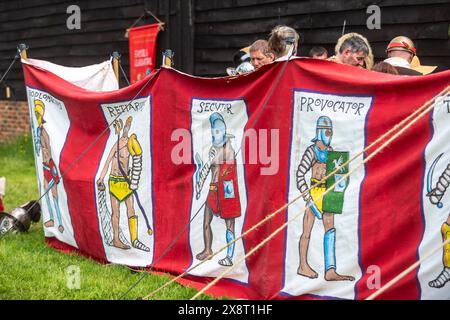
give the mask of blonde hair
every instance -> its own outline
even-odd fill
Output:
[[[274,54],[277,59],[288,54],[293,46],[293,55],[297,54],[296,53],[299,38],[299,34],[292,28],[287,26],[278,26],[273,28],[270,34],[270,39],[269,37],[268,43],[270,51]]]

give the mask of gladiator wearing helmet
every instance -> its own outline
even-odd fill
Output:
[[[40,99],[34,99],[34,111],[38,126],[36,129],[35,138],[35,150],[37,155],[42,150],[42,162],[44,174],[44,188],[46,191],[45,196],[48,207],[50,218],[43,224],[47,229],[55,226],[53,210],[47,190],[51,190],[54,208],[55,209],[58,221],[58,231],[63,234],[64,230],[58,200],[58,194],[57,185],[60,181],[60,178],[57,167],[52,157],[52,153],[50,143],[50,138],[44,126],[45,122],[44,118],[45,112],[45,105]]]
[[[336,259],[335,255],[336,235],[336,230],[334,226],[334,213],[323,212],[322,205],[324,199],[319,197],[326,191],[326,181],[322,179],[326,176],[326,167],[328,152],[333,150],[330,145],[333,133],[332,122],[330,118],[326,116],[322,116],[317,119],[316,133],[316,137],[312,140],[313,144],[306,148],[296,173],[297,183],[297,187],[301,193],[304,193],[303,197],[305,201],[310,207],[306,209],[303,221],[303,232],[299,241],[299,251],[300,261],[297,274],[313,279],[318,277],[318,273],[312,269],[307,260],[309,244],[311,233],[314,223],[316,217],[323,221],[325,232],[323,245],[325,261],[325,273],[324,278],[328,281],[335,281],[344,280],[353,281],[354,277],[346,275],[341,275],[336,272]],[[305,193],[308,188],[305,176],[308,171],[311,171],[311,185],[315,185],[309,193]]]
[[[110,166],[111,169],[108,181],[112,212],[113,240],[113,246],[122,249],[129,249],[131,247],[121,241],[119,235],[119,228],[120,204],[124,201],[127,209],[129,230],[132,247],[147,252],[151,250],[138,240],[138,220],[135,212],[133,190],[137,190],[140,174],[140,170],[136,173],[137,168],[141,169],[142,165],[142,150],[135,134],[128,136],[132,121],[132,116],[128,117],[124,126],[121,119],[114,122],[115,131],[118,137],[118,141],[114,144],[109,153],[108,157],[96,185],[100,191],[105,191],[104,179]],[[133,161],[133,165],[130,171],[130,155]],[[151,228],[148,233],[152,234]]]
[[[220,113],[214,112],[209,119],[211,127],[212,141],[212,145],[209,151],[209,159],[204,165],[197,153],[196,159],[201,165],[196,175],[196,182],[195,186],[196,194],[196,198],[199,199],[201,191],[208,175],[211,175],[211,180],[209,186],[209,191],[205,205],[203,225],[204,250],[196,255],[196,259],[203,261],[213,254],[212,247],[213,234],[211,228],[211,223],[214,215],[225,220],[226,228],[226,232],[225,237],[228,244],[227,253],[226,257],[217,262],[223,266],[233,266],[234,247],[235,231],[235,218],[241,217],[241,210],[238,189],[235,156],[235,152],[231,144],[230,138],[235,136],[227,134],[225,121]]]

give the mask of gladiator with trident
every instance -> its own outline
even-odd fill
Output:
[[[110,166],[111,169],[108,181],[112,212],[113,239],[112,246],[122,249],[130,249],[130,247],[119,238],[120,204],[124,202],[127,208],[129,232],[132,246],[137,249],[148,252],[151,250],[138,239],[138,218],[135,213],[134,204],[135,198],[147,225],[148,234],[151,235],[153,232],[148,222],[144,209],[141,204],[138,196],[137,191],[142,170],[142,150],[135,133],[128,136],[133,118],[129,115],[124,126],[121,119],[117,120],[113,123],[117,137],[117,141],[111,149],[97,183],[99,191],[105,191],[104,179]],[[132,163],[130,168],[130,155]]]
[[[196,199],[200,199],[200,194],[204,184],[209,174],[211,175],[211,180],[209,186],[209,191],[205,205],[203,225],[204,250],[196,255],[197,260],[203,261],[213,254],[212,248],[213,234],[211,228],[211,223],[214,216],[219,217],[225,221],[226,229],[225,238],[228,245],[227,254],[224,258],[218,261],[220,265],[229,267],[233,265],[235,230],[235,219],[241,216],[241,210],[237,179],[236,156],[230,140],[235,137],[227,132],[226,124],[222,115],[214,111],[209,118],[211,128],[212,144],[209,150],[209,155],[208,160],[204,164],[198,153],[195,156],[197,168],[195,175],[196,184],[195,182]]]

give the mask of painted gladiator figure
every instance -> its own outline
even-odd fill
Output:
[[[441,201],[446,192],[447,189],[450,184],[450,162],[444,171],[439,178],[434,188],[431,187],[432,183],[432,177],[435,165],[442,155],[442,153],[434,162],[429,170],[427,182],[428,192],[427,196],[428,196],[431,203],[439,208],[444,207]],[[429,282],[429,286],[435,288],[440,288],[444,287],[446,283],[450,281],[450,244],[446,244],[443,249],[443,269],[439,275],[433,280]],[[450,213],[446,220],[441,227],[441,231],[443,242],[446,242],[450,237]]]
[[[326,190],[326,183],[323,179],[326,175],[326,165],[328,156],[328,152],[333,150],[331,146],[331,141],[333,133],[332,122],[330,118],[326,116],[322,116],[317,119],[316,133],[316,137],[312,140],[313,144],[306,149],[297,170],[297,188],[301,193],[305,193],[303,197],[305,201],[310,207],[306,209],[303,221],[303,232],[299,241],[299,251],[300,261],[297,274],[313,279],[318,277],[318,273],[312,269],[307,260],[309,244],[311,233],[316,217],[323,221],[325,232],[323,245],[325,261],[325,273],[324,278],[328,281],[338,281],[342,280],[353,281],[355,277],[347,275],[341,275],[337,273],[336,268],[335,246],[336,244],[336,230],[334,226],[334,213],[324,212],[322,208],[323,198],[318,199]],[[311,170],[311,185],[318,184],[307,193],[308,187],[305,177],[306,173]]]
[[[134,248],[148,252],[151,250],[138,239],[138,219],[135,213],[133,190],[137,189],[142,168],[142,150],[137,138],[136,133],[128,136],[132,121],[132,116],[128,117],[124,126],[122,120],[116,120],[114,123],[115,131],[118,137],[118,141],[113,146],[110,151],[97,183],[98,188],[101,192],[105,190],[104,179],[110,166],[111,169],[108,181],[112,212],[113,240],[113,246],[122,249],[130,249],[130,247],[119,239],[120,204],[124,202],[127,209],[128,222],[131,244]],[[130,155],[134,164],[130,169]],[[148,233],[151,234],[151,228]]]
[[[213,234],[211,228],[211,223],[214,216],[219,217],[225,220],[226,228],[225,239],[229,245],[227,249],[227,255],[217,263],[223,266],[232,266],[235,246],[233,242],[235,238],[235,219],[241,216],[241,211],[237,180],[236,163],[236,159],[235,152],[231,144],[230,138],[234,138],[234,136],[227,133],[226,125],[223,116],[216,112],[211,115],[209,119],[211,127],[212,143],[209,152],[209,160],[204,165],[198,154],[196,154],[197,171],[195,176],[196,180],[195,188],[196,192],[196,198],[200,199],[200,193],[209,173],[212,177],[209,186],[209,191],[205,205],[203,225],[204,250],[196,255],[196,259],[203,261],[213,254],[212,248]]]
[[[58,231],[63,234],[64,230],[58,199],[58,193],[57,186],[60,182],[60,178],[57,167],[52,157],[52,153],[50,143],[50,138],[44,126],[45,122],[44,118],[45,112],[45,105],[40,99],[34,99],[34,111],[38,126],[36,129],[35,138],[35,150],[37,155],[42,149],[42,161],[44,177],[44,189],[46,193],[45,196],[48,207],[50,218],[44,223],[44,227],[49,228],[54,227],[55,225],[53,210],[47,190],[51,189],[54,209],[56,213],[58,225]]]

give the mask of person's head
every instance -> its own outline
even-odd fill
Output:
[[[250,53],[251,63],[256,70],[258,68],[273,61],[274,59],[274,55],[269,49],[268,42],[265,40],[257,40],[251,45],[250,49]]]
[[[380,62],[373,66],[373,67],[371,70],[373,71],[385,73],[398,75],[399,74],[396,68],[390,64],[386,62]]]
[[[275,59],[288,55],[291,52],[292,55],[296,55],[297,51],[298,43],[299,39],[299,35],[293,28],[286,26],[278,26],[272,29],[268,43],[270,51],[275,55]]]
[[[416,49],[414,44],[412,40],[407,37],[403,36],[398,36],[391,40],[387,47],[386,51],[388,58],[398,57],[403,59],[411,63],[413,58],[416,54]]]
[[[369,69],[373,66],[373,57],[370,46],[366,38],[356,33],[350,33],[341,37],[338,41],[335,49],[336,53],[336,57],[339,62],[344,64],[361,67]]]
[[[314,46],[309,52],[309,57],[317,59],[327,59],[328,57],[328,52],[324,47],[318,46]]]

